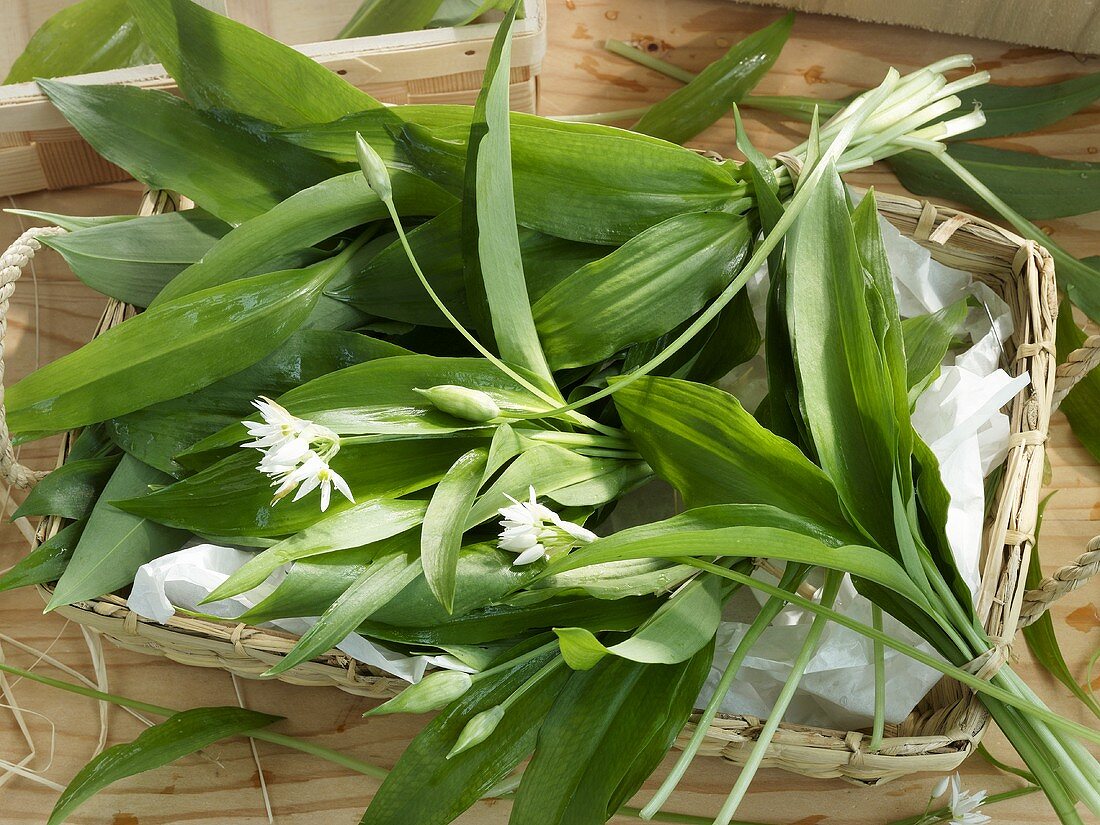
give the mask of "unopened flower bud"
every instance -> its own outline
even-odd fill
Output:
[[[356,153],[359,164],[370,188],[378,195],[381,200],[386,201],[392,197],[392,187],[389,174],[384,162],[376,150],[357,131],[356,136]]]
[[[472,717],[462,730],[455,745],[447,755],[447,760],[486,740],[493,732],[505,714],[505,708],[501,705],[497,705]]]
[[[501,410],[492,397],[483,391],[455,385],[438,385],[425,390],[416,388],[417,392],[429,399],[436,408],[452,416],[476,423],[486,423],[501,416]]]
[[[397,696],[381,705],[366,712],[363,716],[384,715],[394,713],[405,713],[418,714],[440,709],[461,696],[472,686],[473,681],[470,674],[460,671],[445,670],[432,673],[424,677],[421,681],[406,688]]]

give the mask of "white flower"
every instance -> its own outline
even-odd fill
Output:
[[[334,487],[350,501],[354,504],[354,499],[350,489],[346,482],[337,472],[332,469],[324,458],[311,450],[307,452],[301,465],[288,470],[273,482],[273,486],[279,485],[272,499],[276,502],[286,496],[297,485],[298,489],[292,501],[297,501],[320,486],[320,503],[322,512],[327,510],[330,503],[332,486]]]
[[[596,540],[597,536],[586,528],[563,519],[551,509],[538,503],[534,486],[529,488],[529,502],[520,502],[510,496],[505,495],[514,504],[500,509],[502,531],[497,545],[500,549],[519,554],[512,564],[516,566],[526,565],[547,557],[554,551],[567,550],[579,543],[589,543]]]
[[[972,793],[962,790],[960,777],[957,773],[950,778],[951,796],[949,807],[951,816],[950,825],[984,825],[992,819],[988,816],[978,812],[978,808],[983,804],[987,795],[985,790]]]

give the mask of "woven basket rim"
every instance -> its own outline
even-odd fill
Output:
[[[876,193],[879,212],[904,234],[928,249],[936,261],[969,272],[1001,295],[1012,309],[1016,331],[1008,343],[1015,351],[1010,373],[1030,372],[1031,385],[1010,403],[1011,439],[1004,471],[983,537],[982,588],[977,609],[991,637],[1009,640],[1015,636],[1036,520],[1055,375],[1054,326],[1058,306],[1053,261],[1046,249],[986,220],[961,211],[902,196]],[[972,691],[945,677],[903,723],[889,726],[880,751],[868,753],[865,733],[782,723],[763,764],[810,776],[839,777],[873,785],[917,771],[952,771],[977,746],[990,719]],[[175,615],[162,624],[139,617],[117,596],[112,595],[57,609],[66,618],[99,631],[123,648],[162,655],[187,664],[225,669],[255,679],[288,652],[297,638],[291,634],[235,622]],[[396,695],[407,683],[334,650],[276,677],[295,684],[336,686],[347,692],[376,699]],[[700,753],[720,756],[735,763],[743,763],[763,723],[755,717],[722,714],[711,725]],[[119,324],[134,310],[111,300],[95,334]],[[149,193],[141,211],[143,215],[177,208],[167,193]],[[40,524],[38,543],[55,534],[64,521],[51,517]],[[73,438],[71,432],[62,445],[58,465],[63,462]],[[679,742],[691,734],[690,723]],[[38,588],[45,598],[50,588]]]

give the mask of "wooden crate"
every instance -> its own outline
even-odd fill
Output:
[[[339,40],[323,40],[334,35],[359,6],[359,0],[203,0],[205,4],[292,45],[384,103],[473,103],[481,86],[485,60],[497,26],[493,23]],[[0,196],[125,180],[128,174],[99,157],[75,132],[33,82],[0,87]],[[512,54],[511,99],[514,110],[536,112],[539,75],[546,48],[546,0],[525,0],[525,16],[515,24]],[[0,37],[0,66],[5,73],[36,28],[49,15],[73,0],[13,0],[14,9],[5,12],[6,27]],[[171,91],[177,87],[160,64],[143,66],[64,78],[66,82],[93,84],[121,83]]]

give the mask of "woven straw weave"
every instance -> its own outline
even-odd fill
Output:
[[[904,234],[929,249],[937,261],[972,273],[1002,297],[1012,310],[1016,331],[1006,348],[1013,360],[1003,366],[1013,374],[1029,372],[1032,384],[1010,404],[1011,445],[985,534],[983,580],[978,612],[992,637],[1010,642],[1020,626],[1036,619],[1054,599],[1083,583],[1100,565],[1100,540],[1094,541],[1081,559],[1044,580],[1042,586],[1025,594],[1023,585],[1034,537],[1049,421],[1055,403],[1100,357],[1100,338],[1094,337],[1070,359],[1068,369],[1056,375],[1054,325],[1058,305],[1052,260],[1046,250],[988,222],[953,210],[906,198],[878,194],[879,211]],[[960,764],[981,739],[989,717],[970,689],[944,678],[902,724],[888,726],[880,750],[868,752],[869,733],[783,724],[769,748],[763,764],[814,777],[842,777],[856,782],[876,784],[919,771],[951,771]],[[109,596],[57,609],[66,617],[101,633],[123,648],[165,656],[184,664],[221,668],[249,678],[257,678],[292,648],[296,637],[278,631],[176,615],[161,625],[131,613],[121,597]],[[328,685],[376,699],[396,695],[406,684],[333,651],[276,677],[294,684]],[[701,752],[742,764],[763,724],[759,718],[726,715],[713,721]],[[99,333],[122,322],[133,310],[111,300],[99,327]],[[143,203],[142,214],[171,210],[177,205],[165,193],[153,193]],[[10,462],[0,468],[9,477],[27,484],[33,474]],[[61,529],[61,520],[50,518],[42,523],[37,539],[41,542]]]

